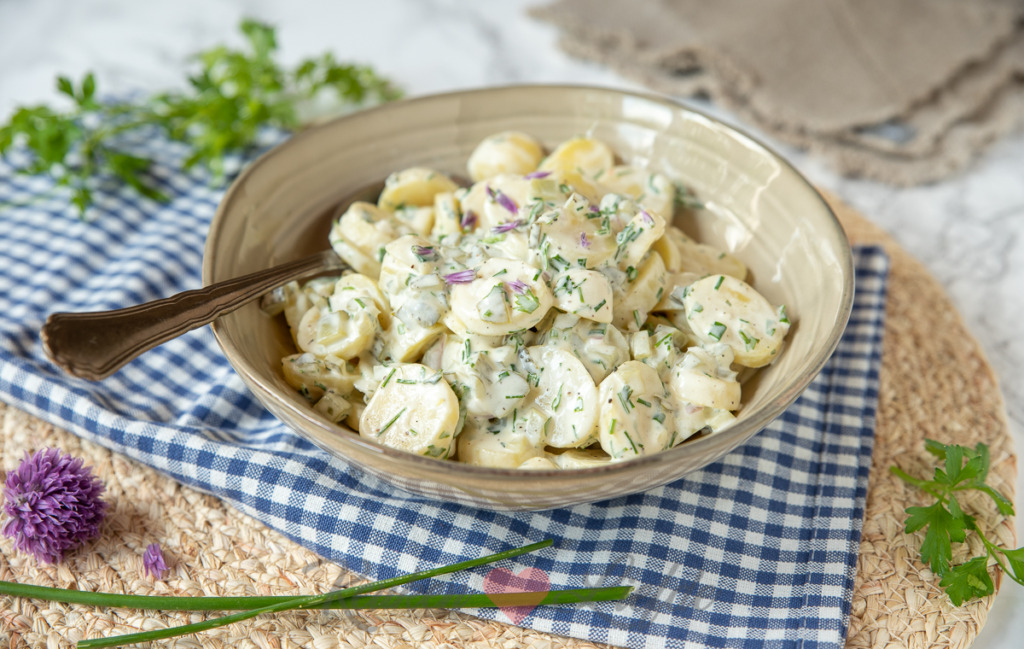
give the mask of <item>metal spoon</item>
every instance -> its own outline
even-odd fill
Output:
[[[201,327],[288,282],[320,272],[349,268],[333,251],[327,250],[296,261],[155,301],[112,311],[70,313],[66,312],[50,314],[41,330],[41,338],[44,349],[51,360],[69,374],[90,380],[101,380],[146,351],[191,330]]]

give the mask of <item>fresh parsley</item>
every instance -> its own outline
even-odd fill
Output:
[[[987,569],[991,560],[1015,581],[1024,586],[1024,547],[1014,550],[998,547],[986,538],[973,517],[962,509],[956,495],[971,491],[979,491],[989,496],[1002,516],[1014,516],[1014,508],[1010,500],[985,483],[990,465],[988,446],[980,442],[973,449],[955,444],[948,445],[932,440],[925,440],[926,449],[942,463],[935,471],[932,480],[915,478],[896,466],[889,467],[891,472],[904,481],[919,488],[934,498],[935,502],[927,506],[914,506],[906,508],[905,532],[910,534],[923,529],[925,533],[920,548],[921,560],[930,566],[953,603],[958,606],[969,600],[994,594],[994,586]],[[976,533],[986,549],[986,555],[975,557],[956,565],[952,564],[954,543],[965,543],[968,533]]]
[[[57,77],[57,90],[71,102],[70,109],[60,110],[44,105],[18,107],[7,124],[0,125],[0,155],[6,155],[17,148],[26,150],[28,161],[15,167],[19,173],[50,176],[57,187],[66,189],[82,217],[93,203],[93,193],[103,181],[113,179],[131,187],[152,200],[166,200],[156,183],[146,178],[152,162],[127,150],[124,135],[152,127],[189,146],[190,153],[183,165],[185,170],[198,166],[208,169],[218,183],[225,177],[224,156],[253,148],[264,128],[292,130],[302,125],[301,107],[329,99],[340,108],[392,100],[402,96],[399,90],[369,67],[340,63],[329,53],[300,62],[294,69],[286,69],[274,60],[277,43],[274,27],[254,20],[242,20],[240,27],[246,43],[242,50],[219,45],[193,56],[198,69],[188,77],[186,90],[161,93],[142,100],[99,100],[96,78],[90,71],[77,83],[64,76]]]

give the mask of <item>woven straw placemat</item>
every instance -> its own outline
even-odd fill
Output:
[[[878,648],[968,647],[984,624],[993,597],[957,608],[939,591],[931,572],[914,558],[920,539],[903,534],[904,507],[924,502],[919,495],[889,474],[888,467],[895,462],[914,475],[927,475],[935,463],[922,444],[924,437],[970,445],[983,441],[992,449],[991,485],[1012,497],[1017,467],[997,382],[982,353],[940,287],[921,266],[876,227],[848,207],[832,201],[853,242],[884,245],[892,259],[876,439],[847,646]],[[324,560],[213,497],[182,486],[159,473],[0,403],[0,469],[12,471],[25,454],[50,445],[82,458],[103,481],[110,507],[101,538],[56,565],[39,565],[31,556],[15,552],[11,539],[0,537],[0,579],[92,591],[174,595],[293,595],[314,593],[359,582],[359,578]],[[593,647],[597,645],[442,610],[402,611],[312,611],[277,614],[158,645],[180,647],[415,647]],[[202,620],[206,613],[160,614],[0,598],[0,646],[59,647],[83,638],[132,632]],[[995,543],[1016,547],[1012,521],[998,517],[985,501],[976,501],[979,525]],[[161,544],[170,570],[162,581],[144,576],[142,552],[153,541]]]

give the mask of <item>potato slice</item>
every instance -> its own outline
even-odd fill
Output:
[[[385,185],[378,199],[378,206],[384,210],[393,211],[405,207],[428,207],[433,205],[435,196],[440,193],[453,192],[458,189],[458,185],[444,173],[424,167],[413,167],[390,174],[385,181]]]
[[[465,426],[458,438],[458,458],[460,462],[478,466],[501,468],[516,468],[532,458],[544,456],[543,446],[544,428],[548,418],[538,410],[529,408],[522,411],[517,410],[513,416],[493,420],[468,418]]]
[[[580,136],[562,142],[538,165],[538,169],[543,171],[560,172],[564,174],[578,174],[591,182],[607,173],[614,165],[614,154],[607,144],[595,138]]]
[[[599,388],[600,411],[599,416],[599,439],[602,448],[615,462],[662,451],[670,447],[675,421],[663,405],[665,390],[656,370],[639,361],[627,361],[603,380]]]
[[[451,291],[451,313],[454,317],[445,319],[445,323],[456,333],[468,333],[493,336],[505,335],[532,327],[540,322],[554,303],[552,292],[541,278],[541,272],[522,261],[512,259],[490,258],[476,272],[476,278],[471,282],[453,285]]]
[[[379,327],[375,310],[333,311],[326,303],[313,306],[303,315],[296,332],[296,343],[300,350],[321,357],[329,355],[348,360],[352,359],[371,347]]]
[[[736,373],[729,368],[734,357],[731,348],[726,345],[715,345],[711,351],[698,347],[691,347],[672,368],[669,383],[670,390],[678,403],[688,403],[720,410],[734,411],[740,408],[741,387],[736,377]]]
[[[524,175],[535,170],[544,156],[544,152],[539,142],[532,136],[519,131],[504,131],[487,137],[479,143],[469,157],[467,164],[467,170],[471,179],[475,182],[501,174],[517,174]]]
[[[419,364],[401,364],[393,368],[378,387],[360,417],[359,430],[361,436],[390,447],[425,456],[447,459],[452,452],[459,419],[459,404],[454,392],[439,372]]]
[[[667,177],[662,174],[645,170],[629,165],[617,165],[598,178],[599,184],[610,192],[628,196],[647,210],[655,213],[670,221],[675,209],[676,191],[675,185]]]
[[[634,275],[628,274],[625,282],[619,284],[613,283],[614,290],[613,315],[612,323],[622,331],[638,331],[647,319],[648,315],[655,307],[664,293],[666,275],[663,262],[658,254],[650,254],[640,264]]]
[[[332,226],[328,239],[333,250],[355,270],[374,279],[378,276],[385,246],[398,236],[409,232],[404,226],[395,220],[392,214],[373,204],[359,201],[351,204]]]
[[[285,380],[302,395],[313,401],[320,399],[326,392],[331,391],[344,395],[351,393],[359,373],[349,369],[346,363],[317,357],[310,352],[289,355],[282,359],[282,368]]]
[[[668,273],[692,273],[701,277],[711,274],[724,274],[743,280],[747,274],[747,269],[744,263],[733,255],[709,244],[697,242],[677,227],[669,225],[666,229],[662,237],[652,245],[652,249],[662,256]]]
[[[701,342],[709,344],[721,342],[727,344],[732,350],[737,364],[750,368],[762,367],[774,360],[781,348],[784,338],[791,325],[783,307],[776,307],[748,284],[732,276],[720,274],[706,277],[690,285],[684,292],[683,301],[685,316],[693,333]]]
[[[533,363],[540,370],[531,393],[533,406],[552,419],[552,424],[547,430],[546,445],[558,448],[573,448],[586,446],[595,441],[598,411],[597,404],[598,395],[596,386],[588,370],[573,353],[563,348],[544,346],[534,346],[526,349]]]
[[[561,310],[595,322],[610,323],[612,319],[613,289],[606,276],[597,271],[580,268],[571,268],[556,276],[552,281],[555,306]]]

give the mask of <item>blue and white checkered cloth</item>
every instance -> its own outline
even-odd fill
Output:
[[[857,291],[852,320],[834,356],[803,396],[774,424],[720,461],[671,485],[617,500],[537,513],[498,513],[406,496],[370,477],[352,471],[289,431],[254,399],[222,355],[208,327],[192,332],[147,353],[104,382],[92,383],[68,377],[45,359],[38,333],[49,312],[113,309],[199,287],[203,239],[224,188],[211,187],[205,176],[175,171],[184,154],[180,147],[156,137],[137,145],[157,162],[151,177],[171,199],[162,205],[115,186],[96,194],[96,209],[83,221],[45,178],[16,176],[7,161],[0,161],[0,204],[30,204],[0,208],[0,400],[163,472],[185,484],[213,494],[323,556],[370,578],[386,578],[549,538],[556,546],[516,559],[512,570],[541,569],[555,588],[628,584],[637,587],[628,602],[537,607],[518,623],[543,631],[629,647],[697,647],[836,648],[844,645],[872,450],[888,265],[884,253],[874,248],[856,249]],[[486,570],[476,570],[410,586],[440,592],[482,592]],[[500,609],[472,610],[481,617],[506,620]]]

